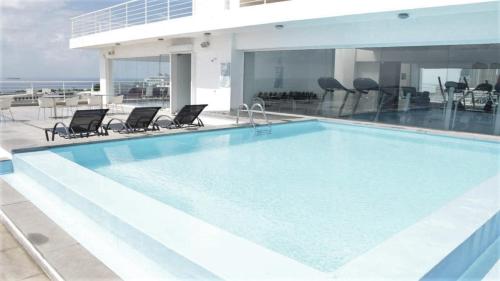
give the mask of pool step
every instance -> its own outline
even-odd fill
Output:
[[[170,269],[182,279],[199,278],[210,280],[220,280],[216,276],[166,247],[136,226],[125,218],[115,213],[115,207],[126,204],[115,204],[120,195],[108,193],[105,189],[109,187],[115,191],[118,184],[110,183],[105,180],[96,184],[96,180],[102,177],[82,167],[75,167],[71,168],[62,166],[57,171],[53,171],[53,163],[63,159],[50,159],[54,154],[42,153],[42,157],[31,157],[20,154],[15,156],[13,160],[15,172],[31,178],[49,191],[62,198],[68,203],[98,223],[103,227],[156,262]],[[95,191],[97,187],[100,198],[108,198],[107,202],[98,202],[87,193]],[[138,202],[126,202],[130,209],[139,208]],[[43,162],[39,160],[49,155]],[[128,215],[134,215],[130,211]],[[86,174],[82,179],[82,174]]]
[[[168,267],[183,279],[199,279],[206,280],[221,279],[234,280],[246,278],[260,280],[278,276],[283,280],[310,279],[319,280],[326,279],[326,274],[213,226],[176,209],[135,191],[49,151],[16,154],[13,159],[15,173],[20,173],[30,177],[108,230],[161,265]],[[145,219],[154,216],[154,219]]]

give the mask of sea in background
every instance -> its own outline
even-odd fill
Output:
[[[53,91],[58,91],[79,89],[80,90],[90,89],[98,83],[99,83],[99,77],[81,77],[77,78],[59,77],[46,78],[32,77],[2,77],[0,80],[0,95],[22,94],[27,92],[27,89],[33,89],[34,93],[43,89],[49,89]]]

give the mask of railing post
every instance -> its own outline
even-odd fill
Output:
[[[62,83],[63,95],[64,101],[66,98],[65,87],[65,83],[63,80]]]
[[[109,32],[112,28],[111,21],[111,9],[108,9],[108,30]]]
[[[34,87],[32,82],[30,83],[31,89],[32,104],[33,103],[35,103],[34,96]]]
[[[128,25],[128,1],[125,5],[125,27],[129,26]]]
[[[145,16],[144,23],[147,24],[148,12],[147,5],[148,1],[146,0],[144,0],[144,4]]]

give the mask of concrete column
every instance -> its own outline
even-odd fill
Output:
[[[347,88],[353,88],[353,82],[355,73],[356,51],[355,49],[335,49],[335,64],[334,75],[337,80],[343,85]]]
[[[231,109],[237,109],[239,105],[243,103],[243,97],[244,67],[244,52],[240,50],[235,50],[234,35],[233,39],[231,51],[231,90],[230,99],[231,97],[230,106]]]
[[[113,79],[112,70],[112,60],[108,58],[107,59],[106,52],[102,52],[100,56],[99,64],[100,82],[100,94],[109,95],[114,95]],[[105,96],[103,98],[103,103],[106,104],[109,97]]]
[[[191,95],[192,90],[191,85],[191,75],[192,73],[191,54],[171,54],[171,82],[170,105],[170,109],[172,113],[178,112],[184,105],[192,104],[191,103],[192,98]]]
[[[255,86],[255,52],[248,52],[244,57],[244,66],[243,81],[247,81],[247,83],[243,83],[243,102],[250,106],[253,98],[256,93]]]

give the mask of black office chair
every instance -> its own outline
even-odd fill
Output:
[[[333,97],[336,90],[341,90],[346,92],[344,99],[339,110],[338,116],[341,116],[342,114],[343,109],[350,93],[355,93],[355,91],[348,89],[342,85],[339,81],[331,77],[323,77],[318,79],[318,83],[319,85],[325,92],[323,96],[320,104],[318,108],[318,114],[321,113],[323,107],[322,106],[324,102],[326,97],[329,93],[332,94],[332,99],[333,101]]]

